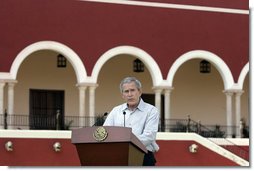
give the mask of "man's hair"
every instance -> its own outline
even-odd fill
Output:
[[[141,82],[137,79],[134,77],[127,77],[123,79],[120,84],[120,91],[122,94],[123,90],[123,86],[124,84],[134,82],[138,90],[140,90],[142,87]]]

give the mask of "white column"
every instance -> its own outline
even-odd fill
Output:
[[[14,123],[14,119],[12,115],[14,114],[14,87],[16,83],[17,82],[8,82],[8,105],[7,112],[10,118],[10,123],[8,124],[10,124],[9,128],[12,129],[14,128],[13,123],[14,125],[13,121]]]
[[[81,127],[85,126],[85,117],[84,119],[85,115],[85,97],[86,99],[85,95],[86,89],[88,87],[84,86],[80,86],[78,87],[79,89],[79,118],[80,116],[79,121],[79,127]]]
[[[231,91],[224,91],[224,92],[226,95],[226,115],[227,119],[226,117],[227,123],[227,136],[228,138],[232,138],[233,131],[232,130],[232,115],[233,117],[232,110],[232,100],[233,92]]]
[[[240,124],[241,118],[241,96],[244,91],[240,90],[236,92],[235,95],[235,107],[236,123],[236,138],[241,138],[241,127],[240,129],[241,122]]]
[[[170,98],[171,92],[173,89],[174,88],[167,88],[169,89],[165,89],[164,92],[164,117],[165,115],[164,121],[164,125],[166,129],[167,132],[171,130],[168,128],[167,130],[167,125],[171,124],[170,123],[169,120],[170,122],[171,114],[170,110],[171,108],[171,102]]]
[[[155,93],[155,106],[159,111],[161,117],[161,95],[162,89],[158,88],[156,88],[154,89]]]
[[[2,121],[2,126],[0,126],[0,129],[4,129],[4,90],[5,82],[0,82],[0,115],[2,115],[2,119],[1,123]]]
[[[162,118],[161,113],[161,98],[162,88],[158,87],[154,87],[153,89],[155,93],[155,106],[158,110],[159,112],[159,116],[160,118],[159,123],[160,127],[162,127],[163,123],[161,121],[161,116]]]
[[[97,88],[97,84],[95,85],[93,85],[89,87],[89,115],[90,121],[89,126],[92,126],[95,122],[95,118],[94,120],[95,116],[95,89]]]
[[[0,82],[0,114],[4,114],[4,90],[5,82]]]

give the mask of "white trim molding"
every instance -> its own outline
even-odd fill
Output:
[[[249,71],[249,61],[243,68],[238,79],[238,85],[239,89],[243,89],[243,87],[244,81]]]
[[[189,60],[194,59],[204,59],[212,63],[219,72],[223,80],[225,90],[230,89],[232,89],[234,86],[234,80],[231,72],[228,66],[227,65],[221,58],[214,54],[208,51],[200,50],[194,50],[184,54],[178,58],[177,59],[173,64],[170,69],[167,76],[167,81],[169,85],[169,86],[173,87],[173,80],[176,72],[180,67],[182,64]]]
[[[130,0],[79,0],[82,1],[105,3],[116,4],[126,5],[141,6],[148,7],[167,8],[177,9],[188,10],[204,11],[209,12],[217,12],[224,13],[241,14],[249,15],[249,10],[235,9],[230,8],[214,7],[203,6],[193,5],[174,4],[170,3],[154,2],[150,2]]]

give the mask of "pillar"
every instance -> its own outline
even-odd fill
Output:
[[[169,125],[170,125],[171,113],[170,111],[171,107],[171,98],[170,100],[171,91],[174,89],[172,88],[168,88],[164,90],[164,114],[165,118],[164,119],[164,123],[165,131],[170,132],[169,126],[167,129],[168,124]]]
[[[0,115],[1,120],[2,124],[1,122],[2,126],[0,126],[0,129],[4,129],[4,90],[5,82],[0,82],[0,113],[1,117]]]
[[[233,125],[232,122],[232,115],[233,117],[232,108],[232,100],[233,92],[231,91],[224,91],[224,92],[226,95],[226,114],[227,130],[227,136],[228,138],[232,138],[233,133],[232,126]]]
[[[10,119],[8,120],[10,121],[9,124],[10,125],[9,128],[12,129],[14,128],[14,117],[13,119],[14,111],[14,87],[16,83],[15,81],[11,82],[8,82],[8,103],[7,112],[8,114]]]
[[[79,127],[81,127],[85,126],[85,97],[86,99],[85,95],[86,89],[88,87],[80,85],[78,86],[79,90]]]
[[[160,116],[161,114],[161,95],[162,89],[160,89],[156,88],[155,90],[154,88],[155,94],[155,107],[159,110]]]
[[[4,114],[4,90],[5,82],[0,82],[0,115]]]
[[[241,124],[241,96],[244,91],[240,90],[238,91],[236,91],[235,94],[235,116],[236,120],[234,121],[236,121],[235,126],[236,124],[236,138],[241,138],[241,126],[240,128]]]
[[[92,126],[95,122],[95,89],[96,89],[98,85],[96,83],[95,85],[89,86],[89,119],[90,121],[88,126]]]

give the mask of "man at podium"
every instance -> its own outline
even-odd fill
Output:
[[[120,90],[123,98],[126,102],[118,106],[114,107],[110,113],[109,113],[107,118],[102,126],[119,126],[128,127],[132,128],[133,133],[145,146],[148,151],[148,153],[144,155],[143,166],[155,166],[156,160],[154,156],[154,152],[158,151],[159,147],[156,143],[156,135],[158,130],[159,118],[159,113],[158,109],[154,106],[143,101],[141,97],[142,93],[142,87],[141,82],[134,77],[126,77],[121,81],[120,86]]]

